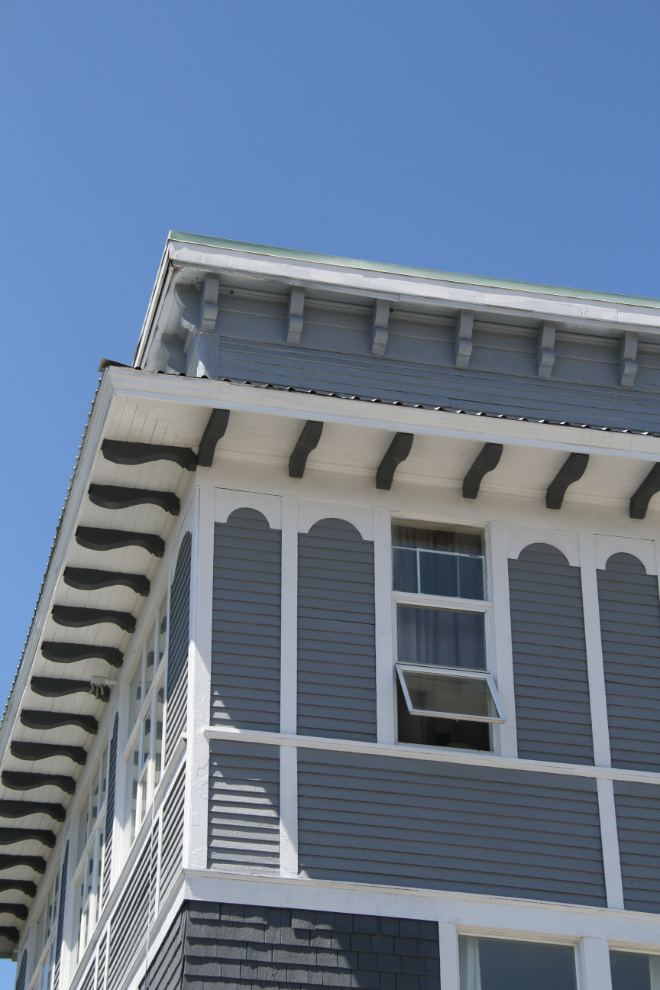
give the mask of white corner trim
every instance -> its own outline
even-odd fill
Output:
[[[615,553],[628,553],[638,558],[644,564],[647,574],[654,575],[658,574],[655,552],[654,541],[647,539],[635,539],[613,536],[595,535],[595,565],[598,570],[605,570],[608,559]]]
[[[373,511],[375,630],[376,672],[377,742],[382,743],[392,743],[396,742],[395,725],[396,699],[394,673],[394,652],[392,610],[392,563],[391,540],[391,517],[388,508],[375,507]]]
[[[245,508],[253,509],[263,514],[267,520],[271,529],[280,530],[282,525],[281,496],[229,489],[215,488],[215,523],[226,523],[231,513],[238,509]]]
[[[280,876],[292,878],[298,877],[298,793],[297,770],[297,748],[280,747]]]
[[[280,706],[280,732],[295,734],[297,730],[297,608],[298,586],[298,498],[290,496],[283,496],[281,511],[282,532],[281,557],[281,631]]]
[[[597,785],[604,873],[608,908],[618,910],[624,910],[624,899],[617,827],[613,780],[597,779]]]
[[[489,596],[493,606],[492,610],[493,644],[491,668],[504,709],[507,721],[498,727],[500,755],[515,759],[518,754],[512,641],[507,547],[508,543],[507,525],[502,522],[492,522],[488,528],[487,535],[487,549]]]
[[[508,526],[508,557],[515,560],[528,545],[536,543],[543,543],[551,545],[563,553],[571,566],[579,566],[580,562],[579,558],[578,539],[576,532],[558,529],[542,529],[534,527],[516,526]]]
[[[611,760],[606,693],[601,635],[600,616],[594,541],[593,534],[579,533],[579,546],[581,565],[581,580],[585,638],[594,758],[597,767],[611,767]]]
[[[372,541],[374,537],[373,526],[373,515],[371,507],[339,502],[323,501],[301,498],[299,504],[298,524],[300,533],[307,534],[314,524],[325,518],[337,518],[348,522],[357,529],[363,540]]]
[[[578,946],[578,958],[579,986],[580,990],[612,990],[609,948],[608,940],[604,938],[587,937],[582,939]]]
[[[440,978],[440,985],[443,990],[460,990],[460,983],[458,941],[456,925],[445,921],[440,921],[438,926],[439,932]]]

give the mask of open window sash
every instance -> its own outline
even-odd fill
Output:
[[[480,671],[472,671],[464,669],[442,668],[408,664],[397,664],[397,673],[409,712],[413,715],[492,723],[502,723],[506,721],[506,716],[491,674]]]

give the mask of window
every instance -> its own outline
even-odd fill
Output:
[[[102,755],[98,769],[90,787],[85,805],[79,817],[76,865],[73,877],[73,884],[76,889],[76,905],[78,925],[78,960],[80,959],[94,930],[100,911],[100,907],[107,787],[107,748]]]
[[[611,950],[610,955],[610,961],[612,980],[612,990],[660,990],[660,955],[651,955],[629,952]]]
[[[577,990],[574,946],[558,945],[488,938],[476,938],[460,936],[459,945],[460,990],[553,990]],[[631,990],[637,984],[630,984],[626,990]]]
[[[59,883],[60,873],[58,869],[55,875],[55,880],[42,914],[37,924],[35,954],[37,958],[37,963],[35,967],[36,976],[31,983],[35,990],[51,990],[53,981],[55,962],[55,936],[59,896]]]
[[[127,765],[127,780],[128,828],[129,844],[132,844],[150,806],[156,789],[160,782],[162,769],[164,709],[164,685],[168,628],[167,595],[157,612],[155,621],[139,651],[139,658],[129,690],[129,728],[132,727],[124,755]]]
[[[417,525],[395,525],[393,531],[393,584],[396,612],[398,721],[400,742],[485,750],[491,749],[490,724],[506,721],[492,676],[488,671],[486,643],[486,616],[489,606],[486,597],[485,564],[482,533],[454,527],[426,528]]]

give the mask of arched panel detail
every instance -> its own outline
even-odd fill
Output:
[[[339,518],[324,518],[315,523],[309,530],[308,535],[321,536],[336,535],[338,538],[362,542],[363,538],[361,534],[355,526],[346,520]]]
[[[262,528],[267,530],[271,528],[268,520],[264,514],[258,510],[248,507],[244,507],[233,510],[228,516],[227,521],[227,525],[240,524],[244,521],[251,525],[254,529]]]
[[[315,525],[323,520],[330,519],[344,521],[357,530],[363,540],[374,541],[373,510],[369,507],[348,504],[318,501],[310,499],[300,499],[298,513],[298,528],[300,533],[308,534]]]
[[[606,563],[605,570],[609,572],[616,572],[622,574],[636,574],[647,575],[646,569],[642,561],[637,557],[629,553],[621,552],[610,555]]]
[[[642,564],[647,575],[657,575],[657,566],[655,541],[647,539],[635,539],[623,537],[596,535],[594,539],[596,569],[601,570],[610,570],[609,562],[612,557],[619,558],[620,555],[638,560]]]
[[[580,558],[578,536],[576,532],[567,530],[534,528],[526,526],[517,526],[507,526],[507,543],[509,559],[517,560],[525,549],[531,546],[538,545],[549,546],[560,552],[566,559],[569,565],[576,567],[580,567]]]
[[[545,543],[532,543],[523,548],[517,558],[519,561],[528,562],[554,563],[570,567],[569,562],[564,553],[555,546]]]
[[[271,530],[281,530],[282,521],[281,496],[228,489],[216,488],[215,493],[215,523],[225,524],[236,511],[248,510],[257,512],[266,519]]]

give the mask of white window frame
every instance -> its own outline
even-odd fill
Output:
[[[100,913],[105,841],[105,828],[108,792],[108,764],[109,746],[106,746],[87,791],[87,817],[83,827],[84,808],[80,810],[78,829],[84,828],[89,831],[73,872],[70,885],[75,894],[74,912],[77,919],[74,958],[74,966],[79,962],[95,930]],[[96,816],[90,830],[90,816],[92,803],[96,794],[98,803]],[[88,865],[91,855],[93,867],[91,879],[88,874]],[[103,792],[101,800],[101,788],[103,784]]]
[[[488,671],[479,671],[467,668],[455,668],[417,664],[397,663],[396,668],[398,677],[410,714],[426,717],[439,718],[445,718],[461,721],[471,721],[492,724],[501,724],[506,722],[503,706],[495,685],[493,677]],[[409,670],[422,672],[431,676],[448,676],[466,679],[467,678],[486,681],[499,716],[472,716],[449,711],[445,712],[426,711],[414,708],[410,697],[405,679],[404,672]]]

